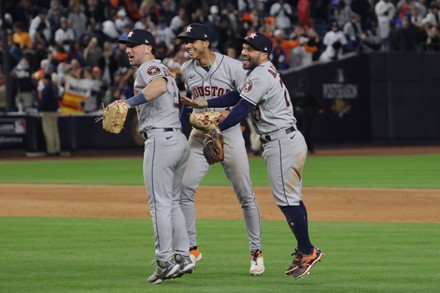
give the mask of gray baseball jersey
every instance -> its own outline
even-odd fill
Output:
[[[252,187],[246,149],[240,125],[239,124],[223,132],[225,143],[225,156],[222,166],[227,177],[231,183],[242,208],[251,250],[262,249],[259,207],[258,207]],[[240,62],[227,56],[216,53],[215,61],[207,71],[198,65],[196,60],[187,61],[182,67],[182,73],[188,90],[194,99],[200,99],[209,100],[235,89],[243,83],[246,73]],[[189,238],[191,246],[197,246],[196,231],[196,212],[194,202],[194,195],[203,176],[208,172],[210,167],[203,154],[203,150],[205,134],[193,128],[189,138],[190,152],[187,169],[184,175],[181,203],[182,210],[185,216]],[[224,110],[222,108],[198,109],[193,111],[213,111]]]
[[[139,128],[140,132],[145,132],[154,128],[181,128],[179,117],[179,90],[173,77],[169,69],[161,61],[156,59],[157,60],[151,60],[142,64],[137,71],[134,86],[136,92],[141,91],[152,79],[160,77],[166,79],[168,91],[165,98],[158,98],[151,101],[149,103],[138,106]]]
[[[261,64],[249,72],[243,85],[238,89],[241,97],[255,106],[251,113],[253,123],[263,142],[263,157],[266,162],[274,199],[278,206],[298,205],[302,199],[302,175],[307,153],[307,147],[303,136],[300,132],[296,130],[296,120],[292,114],[292,107],[289,93],[282,80],[277,70],[271,62],[266,62]]]
[[[134,85],[136,93],[140,91],[154,78],[166,78],[168,91],[161,96],[137,107],[140,130],[146,136],[143,167],[144,181],[146,186],[155,239],[156,259],[166,261],[172,259],[174,252],[189,256],[189,242],[185,224],[185,219],[179,204],[183,176],[189,155],[189,147],[186,137],[181,131],[181,125],[179,120],[178,99],[178,89],[169,69],[158,60],[151,60],[142,64],[137,71]]]
[[[292,107],[289,93],[272,62],[267,62],[260,65],[250,72],[244,83],[239,89],[242,98],[246,100],[255,106],[251,113],[252,120],[254,121],[256,130],[259,134],[267,134],[282,129],[286,129],[294,125],[297,122],[292,114]]]

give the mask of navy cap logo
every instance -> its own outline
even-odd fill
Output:
[[[156,47],[156,43],[154,38],[152,34],[148,31],[140,29],[134,29],[128,33],[126,38],[122,38],[118,40],[119,43],[126,44],[140,45],[145,44],[151,45],[154,49]]]
[[[260,32],[253,32],[248,36],[244,38],[238,38],[241,42],[249,45],[260,51],[271,54],[272,48],[272,43],[270,39],[266,36]]]
[[[202,24],[198,23],[192,23],[186,27],[185,32],[179,35],[178,38],[183,40],[187,39],[198,40],[209,40],[209,31],[207,27]]]

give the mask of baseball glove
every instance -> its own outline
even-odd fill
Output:
[[[123,128],[124,123],[126,119],[127,113],[130,107],[126,101],[122,100],[117,100],[107,105],[104,109],[103,116],[95,120],[97,122],[102,119],[102,125],[103,129],[107,131],[112,133],[119,134]]]
[[[211,165],[220,162],[224,160],[224,141],[223,136],[219,129],[217,128],[213,128],[207,135],[207,136],[204,141],[204,145],[203,152],[206,159],[210,166]]]
[[[191,113],[189,120],[190,124],[195,128],[200,130],[206,133],[209,133],[218,126],[218,124],[222,122],[227,116],[230,112],[226,110],[223,111],[211,112],[205,112]]]

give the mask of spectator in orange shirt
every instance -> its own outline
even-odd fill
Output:
[[[13,24],[13,42],[19,44],[19,45],[22,49],[27,48],[31,48],[32,46],[32,41],[29,34],[24,29],[23,23],[17,22]]]

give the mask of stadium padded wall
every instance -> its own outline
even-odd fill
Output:
[[[282,73],[289,90],[293,91],[298,79],[302,77],[306,78],[310,89],[321,102],[324,107],[324,114],[315,115],[312,137],[315,141],[326,143],[383,141],[388,142],[432,140],[440,140],[440,69],[440,54],[436,53],[375,53],[350,57],[345,59],[330,63],[318,64],[299,70],[286,71]],[[329,85],[340,89],[333,92],[325,92]]]

